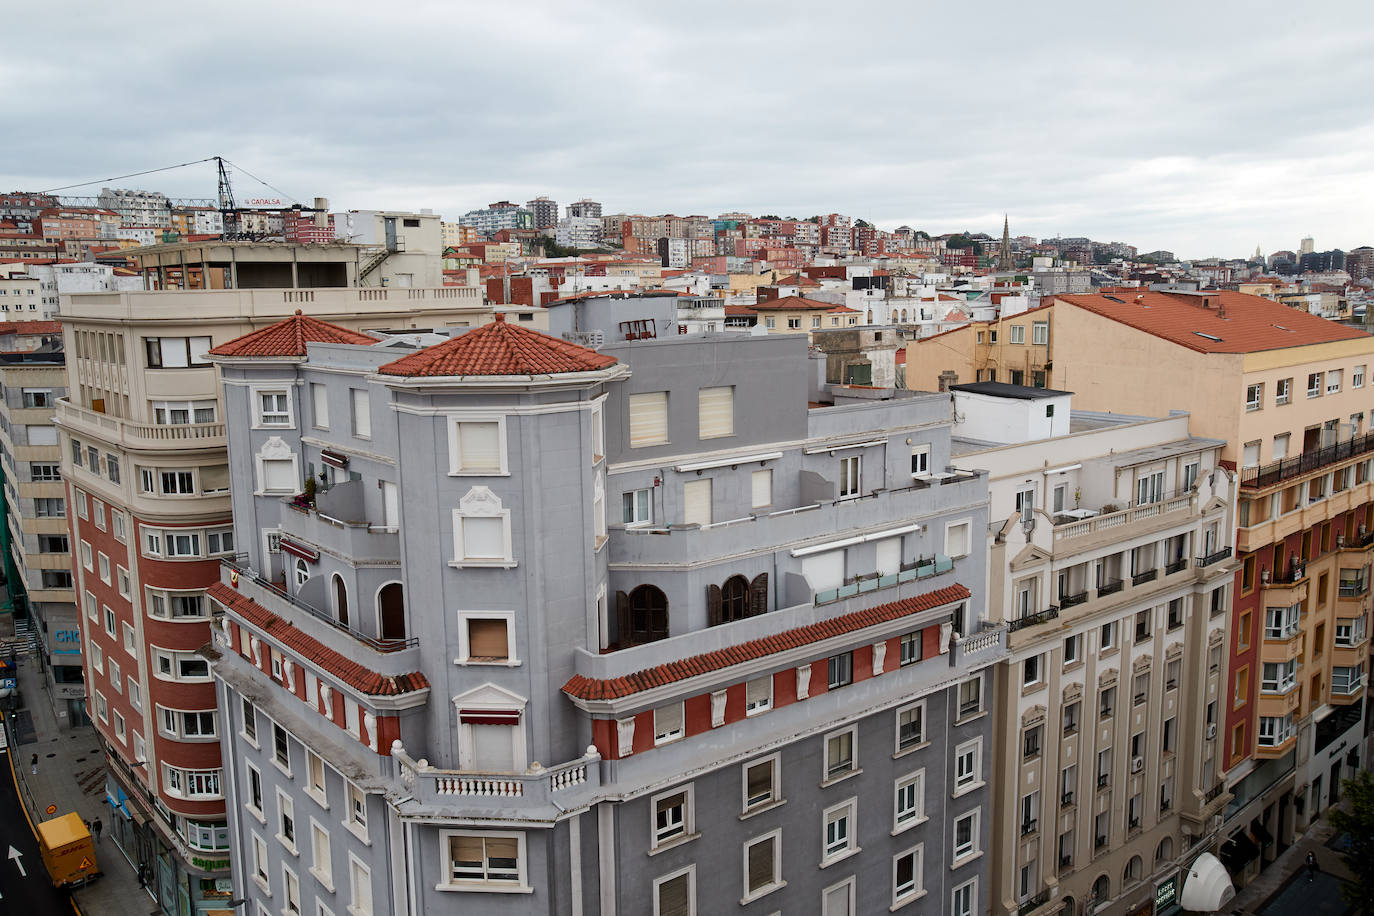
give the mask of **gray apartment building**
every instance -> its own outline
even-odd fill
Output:
[[[949,396],[829,385],[803,337],[724,334],[622,342],[592,350],[501,320],[418,348],[414,337],[367,344],[309,343],[304,359],[277,344],[312,337],[300,316],[216,348],[229,424],[229,467],[238,553],[208,593],[222,613],[206,654],[217,682],[235,895],[251,914],[417,914],[430,912],[587,914],[870,913],[902,909],[970,915],[985,912],[991,844],[992,670],[1006,655],[1006,627],[985,620],[987,474],[951,469]]]

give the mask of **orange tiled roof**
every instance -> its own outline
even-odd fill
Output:
[[[222,582],[216,582],[207,591],[208,595],[254,626],[264,631],[269,637],[349,686],[368,696],[396,696],[427,689],[430,685],[424,674],[418,671],[392,676],[374,672],[343,654],[324,645],[295,626]]]
[[[689,657],[613,679],[594,679],[576,674],[561,687],[564,693],[583,700],[608,700],[617,699],[663,685],[768,656],[811,643],[853,632],[929,609],[970,598],[970,591],[958,583],[929,593],[853,612],[831,619],[784,631],[737,645]]]
[[[305,357],[307,343],[332,343],[366,345],[377,343],[375,338],[304,315],[298,309],[293,316],[217,346],[209,351],[209,355],[240,358],[291,357]]]
[[[1205,291],[1201,294],[1179,294],[1167,292],[1137,291],[1131,294],[1110,297],[1105,295],[1060,295],[1055,298],[1192,350],[1207,353],[1246,353],[1369,337],[1364,332],[1264,298],[1231,291]]]
[[[60,321],[40,320],[29,320],[25,321],[0,322],[0,334],[53,334],[62,332],[62,325]]]
[[[378,371],[387,375],[411,377],[532,376],[602,370],[616,364],[616,358],[549,335],[506,322],[504,314],[497,313],[493,322],[480,326],[447,341],[410,354],[380,367]]]
[[[837,304],[832,302],[824,302],[799,296],[789,296],[758,302],[752,306],[757,311],[792,311],[823,310],[827,311],[836,309]]]

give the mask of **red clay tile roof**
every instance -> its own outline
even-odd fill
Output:
[[[380,367],[378,371],[387,375],[411,377],[530,376],[603,370],[616,363],[616,358],[549,335],[506,322],[503,314],[497,313],[493,322],[480,326],[447,341],[410,354]]]
[[[788,296],[775,299],[760,301],[752,306],[755,310],[764,311],[770,311],[823,310],[827,311],[836,309],[838,304],[831,302],[824,302],[799,296]]]
[[[1057,295],[1056,300],[1068,303],[1195,351],[1207,353],[1247,353],[1370,337],[1364,332],[1264,298],[1231,291],[1206,290],[1193,295],[1139,290],[1133,293],[1110,297],[1102,295]]]
[[[295,315],[274,324],[249,333],[215,347],[209,351],[209,355],[245,358],[260,357],[305,357],[307,343],[332,343],[366,345],[377,343],[375,338],[304,315],[298,309]]]
[[[17,334],[52,334],[61,333],[62,325],[60,321],[40,320],[0,322],[0,335]]]
[[[274,640],[349,686],[368,696],[396,696],[427,689],[430,685],[424,674],[418,671],[395,676],[382,675],[367,668],[323,644],[223,582],[216,582],[207,591],[208,595],[254,626],[264,631]]]
[[[827,620],[788,630],[737,645],[690,657],[613,679],[592,679],[576,674],[563,685],[562,691],[570,696],[585,700],[607,700],[618,699],[665,684],[679,681],[876,625],[971,597],[968,589],[958,583],[929,593],[857,611]]]

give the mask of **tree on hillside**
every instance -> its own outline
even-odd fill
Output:
[[[817,224],[821,224],[822,218],[818,215],[814,215],[807,218],[806,221],[812,223]]]
[[[855,228],[872,228],[872,224],[863,219],[857,219],[853,224]]]
[[[1328,816],[1333,826],[1348,836],[1349,844],[1343,856],[1344,862],[1354,876],[1353,881],[1344,884],[1342,890],[1347,901],[1352,905],[1355,916],[1374,916],[1374,772],[1366,769],[1343,783],[1343,792],[1347,800],[1347,807],[1331,808]]]
[[[766,214],[758,218],[764,220],[773,220],[775,221],[781,218],[775,214]]]

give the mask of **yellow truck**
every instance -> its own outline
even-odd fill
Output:
[[[54,885],[58,887],[82,886],[100,875],[94,850],[94,844],[90,833],[80,816],[73,812],[38,823],[37,828],[41,857]]]

